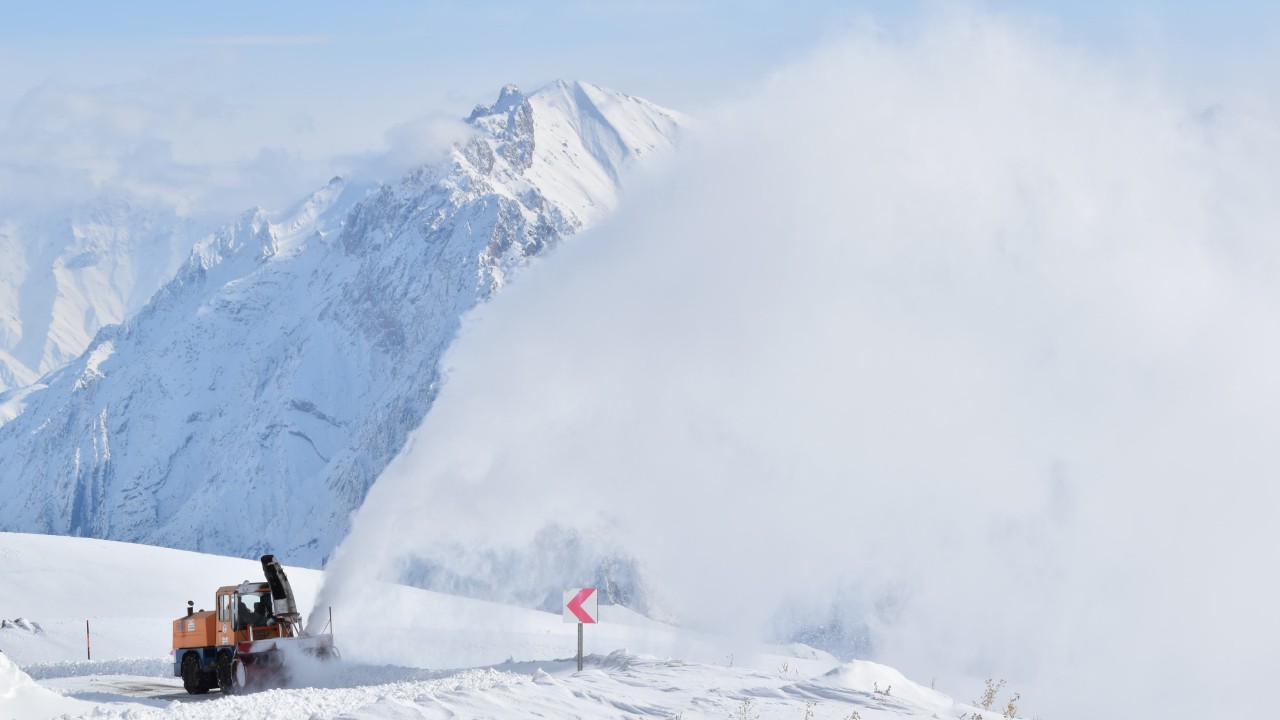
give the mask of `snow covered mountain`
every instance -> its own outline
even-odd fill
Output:
[[[507,85],[491,107],[479,107],[470,115],[473,137],[453,147],[443,165],[420,168],[387,187],[357,188],[338,178],[279,217],[255,209],[199,243],[184,266],[134,317],[101,330],[80,357],[34,386],[0,395],[0,494],[0,528],[99,537],[251,557],[270,550],[301,564],[319,564],[344,533],[350,514],[426,412],[435,392],[441,354],[454,336],[461,315],[500,288],[528,259],[592,222],[616,204],[622,176],[636,162],[673,146],[681,116],[645,101],[584,83],[557,82],[529,95]]]
[[[140,308],[163,283],[172,277],[201,233],[197,222],[180,217],[173,208],[154,201],[139,200],[123,192],[104,190],[97,198],[72,208],[41,212],[10,211],[0,215],[0,327],[0,392],[32,383],[42,375],[75,359],[88,345],[100,327],[120,322]]]

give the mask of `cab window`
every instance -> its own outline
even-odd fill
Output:
[[[218,597],[218,620],[224,622],[231,620],[231,613],[233,596],[229,594],[225,594]]]
[[[247,593],[238,595],[239,601],[237,626],[242,627],[266,625],[269,617],[269,595],[265,593]]]

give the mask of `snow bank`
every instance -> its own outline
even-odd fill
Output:
[[[9,718],[20,718],[27,720],[73,713],[85,713],[93,709],[93,704],[64,697],[42,687],[37,684],[5,655],[0,651],[0,717]]]
[[[834,668],[812,682],[813,687],[845,688],[875,695],[907,701],[918,707],[931,708],[941,713],[950,711],[959,707],[956,702],[944,694],[911,681],[898,671],[888,666],[866,661],[854,661]]]

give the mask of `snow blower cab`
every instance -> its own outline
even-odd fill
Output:
[[[190,601],[187,615],[175,621],[173,629],[174,673],[181,678],[188,693],[201,694],[216,686],[226,693],[242,692],[259,687],[285,685],[288,680],[287,658],[293,651],[322,659],[337,656],[330,633],[309,637],[303,629],[292,590],[284,570],[271,554],[260,558],[267,581],[220,587],[215,594],[215,610],[194,612]]]

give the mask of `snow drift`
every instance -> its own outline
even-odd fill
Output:
[[[0,716],[19,718],[53,717],[58,715],[83,714],[93,711],[93,705],[83,701],[63,697],[36,684],[31,678],[0,652]]]
[[[1265,687],[1279,628],[1265,601],[1280,589],[1270,568],[1275,526],[1280,347],[1278,263],[1280,128],[1270,107],[1230,95],[1208,105],[1117,62],[982,15],[960,15],[901,39],[857,34],[770,78],[758,91],[700,120],[699,144],[666,179],[472,314],[444,362],[447,381],[430,415],[372,490],[331,568],[330,597],[371,577],[404,577],[522,601],[552,593],[620,548],[632,554],[671,615],[700,626],[803,637],[849,655],[874,657],[952,689],[1001,675],[1023,690],[1030,713],[1061,717],[1206,717],[1261,708],[1251,692],[1222,695],[1222,687]],[[540,550],[548,536],[588,549],[551,559]]]

